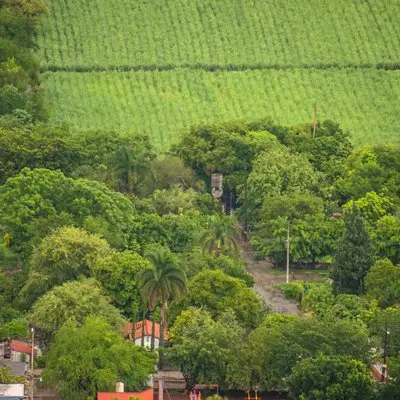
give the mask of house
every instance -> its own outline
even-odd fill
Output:
[[[116,392],[98,393],[97,400],[140,400],[138,399],[145,400],[153,400],[154,398],[154,390],[152,389],[148,389],[148,390],[141,392],[134,393],[134,392],[129,393],[125,392],[126,393]]]
[[[17,340],[12,340],[10,343],[10,360],[16,362],[25,362],[29,363],[31,358],[32,353],[32,349],[31,345],[26,342]]]
[[[151,347],[152,329],[153,322],[149,320],[144,320],[134,323],[128,323],[123,327],[122,332],[125,338],[132,340],[134,339],[135,344],[141,346],[142,342],[142,334],[144,328],[144,347]],[[154,347],[157,348],[159,347],[160,335],[160,324],[155,322],[155,336]],[[164,333],[164,341],[168,341],[168,337],[166,333]]]
[[[5,359],[3,358],[8,358],[9,352],[9,346],[8,342],[1,342],[0,345],[0,360]]]

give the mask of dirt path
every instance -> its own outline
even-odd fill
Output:
[[[262,260],[260,261],[255,261],[253,257],[254,253],[249,243],[240,240],[238,243],[243,253],[243,257],[246,263],[246,270],[254,277],[255,281],[254,289],[272,309],[273,311],[288,314],[299,314],[300,311],[296,303],[290,301],[283,297],[282,292],[273,285],[285,282],[285,276],[283,273],[278,275],[271,272],[271,265],[267,262]]]

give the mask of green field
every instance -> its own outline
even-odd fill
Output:
[[[312,120],[312,106],[317,101],[320,118],[334,119],[351,132],[356,144],[400,140],[400,70],[400,11],[400,1],[396,0],[153,0],[46,0],[50,11],[38,39],[46,86],[52,106],[51,121],[55,123],[67,122],[76,127],[144,132],[151,136],[155,144],[163,148],[176,140],[184,129],[194,124],[231,120],[252,120],[269,116],[282,123],[298,123]]]

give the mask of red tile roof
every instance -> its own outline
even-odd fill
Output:
[[[154,392],[153,389],[150,389],[145,391],[137,393],[109,393],[111,392],[103,393],[98,393],[97,398],[97,400],[130,400],[131,397],[139,397],[143,400],[153,400],[154,396]]]
[[[22,353],[31,354],[32,352],[32,347],[26,343],[22,341],[14,340],[12,340],[10,344],[10,346],[11,350]]]
[[[129,322],[122,328],[122,332],[126,338],[132,338],[133,325],[134,327],[134,338],[137,339],[142,337],[142,325],[144,322],[144,336],[152,336],[152,321],[148,320],[143,320],[145,321],[141,321],[134,323]],[[160,338],[160,324],[155,322],[155,338]],[[164,336],[164,340],[166,341],[168,340],[168,336],[165,332]]]

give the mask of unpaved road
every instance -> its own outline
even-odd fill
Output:
[[[271,307],[274,312],[278,312],[286,314],[299,314],[300,312],[297,304],[283,297],[282,292],[273,285],[286,282],[284,274],[280,275],[275,275],[270,272],[271,265],[267,262],[262,260],[260,261],[255,261],[253,257],[253,252],[249,243],[247,243],[241,240],[238,240],[238,246],[242,249],[243,257],[246,263],[246,269],[254,278],[255,282],[254,289],[260,295],[267,305]]]

